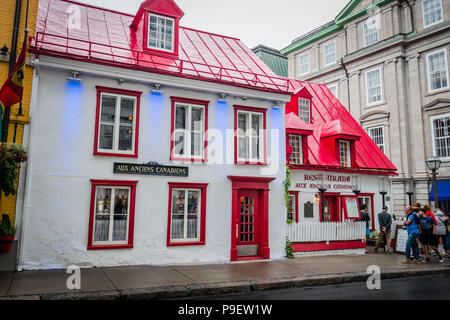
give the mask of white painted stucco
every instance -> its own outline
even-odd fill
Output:
[[[230,261],[231,231],[231,182],[226,176],[261,176],[261,166],[240,166],[232,164],[188,164],[190,174],[188,178],[113,174],[113,162],[141,163],[154,161],[167,165],[174,165],[169,159],[171,114],[170,96],[175,96],[212,101],[209,106],[208,127],[219,129],[225,135],[226,129],[234,129],[234,115],[233,104],[243,105],[267,109],[267,129],[280,129],[275,145],[267,138],[269,158],[274,150],[280,163],[278,169],[268,176],[276,178],[270,185],[269,202],[269,243],[272,259],[284,258],[286,212],[284,203],[283,184],[285,168],[284,107],[272,109],[275,100],[285,99],[289,100],[289,96],[273,95],[261,92],[262,99],[233,97],[230,93],[227,104],[217,104],[217,93],[234,91],[241,96],[245,95],[245,90],[223,85],[223,91],[214,83],[210,92],[164,86],[162,97],[150,94],[151,83],[159,75],[148,74],[152,80],[145,84],[145,72],[136,72],[140,79],[134,83],[126,82],[120,85],[114,77],[114,68],[92,65],[92,71],[87,64],[80,64],[82,83],[79,87],[67,81],[69,69],[61,67],[53,68],[50,58],[39,67],[39,88],[35,97],[32,121],[32,153],[30,157],[31,172],[27,180],[27,204],[26,217],[22,235],[22,248],[19,264],[24,270],[62,268],[75,264],[84,267],[150,264],[157,265],[188,263],[212,263]],[[87,251],[91,188],[91,179],[120,180],[137,180],[134,240],[134,249]],[[135,159],[99,156],[93,156],[96,106],[96,86],[142,91],[140,114],[139,157]],[[206,246],[166,247],[169,189],[168,182],[208,183],[206,215]],[[132,79],[132,74],[121,69],[116,72],[122,74],[120,78]],[[204,82],[197,82],[199,88],[205,86]],[[253,95],[258,95],[258,91],[248,90]],[[101,77],[101,70],[109,76]]]

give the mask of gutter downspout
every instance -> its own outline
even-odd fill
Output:
[[[346,79],[347,85],[348,103],[348,109],[349,113],[351,113],[350,96],[350,91],[349,74],[347,68],[344,62],[344,58],[341,58],[341,65],[343,68],[345,72]]]
[[[9,64],[9,71],[8,76],[12,71],[16,62],[17,54],[17,46],[19,30],[21,10],[22,0],[16,0],[15,14],[13,31],[12,36],[12,41],[10,57]],[[3,131],[1,137],[3,142],[7,142],[8,133],[10,118],[10,108],[5,108],[5,112],[3,121],[2,125]]]

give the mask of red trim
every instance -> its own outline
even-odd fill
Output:
[[[173,161],[201,162],[206,163],[208,160],[207,154],[208,140],[208,108],[210,101],[194,99],[179,97],[171,96],[171,130],[170,153],[170,160]],[[174,133],[175,127],[175,104],[178,102],[185,103],[204,106],[204,144],[203,157],[202,159],[198,159],[191,157],[190,158],[176,157],[174,154],[174,141],[175,137]]]
[[[168,211],[167,238],[167,247],[192,246],[205,245],[206,216],[207,192],[207,188],[208,184],[200,183],[175,183],[169,182],[169,188]],[[200,241],[196,242],[171,242],[171,228],[172,206],[172,192],[174,188],[193,189],[200,189],[201,193],[200,231]]]
[[[342,215],[340,209],[339,201],[341,193],[337,192],[325,192],[323,197],[333,197],[334,203],[334,205],[335,215],[337,219],[334,219],[337,221],[331,221],[333,222],[337,222],[342,220],[341,217]],[[322,198],[320,198],[319,202],[319,221],[323,223],[322,216]],[[329,216],[333,216],[331,212]],[[318,193],[319,197],[320,197],[320,193]]]
[[[374,203],[374,193],[361,193],[357,195],[359,196],[357,197],[370,197],[371,199],[371,222],[372,226],[371,231],[374,231],[375,229],[375,220]]]
[[[329,242],[327,245],[327,242],[309,243],[293,243],[292,246],[295,252],[305,252],[318,251],[335,250],[356,249],[365,248],[366,246],[365,242],[361,240],[347,241],[341,241]]]
[[[357,196],[342,196],[341,199],[342,210],[344,214],[345,219],[353,220],[357,220],[361,219],[361,214],[359,205],[359,201]],[[357,203],[358,209],[358,217],[348,217],[348,209],[346,204],[346,200],[349,199],[355,199]]]
[[[254,261],[265,260],[264,258],[257,256],[250,256],[248,257],[237,257],[236,261]]]
[[[340,167],[327,167],[311,165],[299,165],[289,164],[289,168],[293,170],[307,170],[322,171],[339,172],[343,173],[364,174],[368,175],[387,176],[397,176],[399,175],[395,172],[391,171],[386,171],[382,172],[373,170],[369,170],[367,171],[359,169],[344,169]]]
[[[87,250],[101,250],[124,249],[129,249],[133,248],[134,236],[135,207],[137,181],[109,180],[95,180],[91,179],[91,200],[90,209],[88,241]],[[95,200],[96,188],[98,186],[107,186],[111,187],[124,186],[131,188],[130,200],[129,221],[128,240],[128,244],[120,245],[93,245],[93,235],[94,221],[96,198]]]
[[[231,240],[230,261],[237,261],[242,258],[237,257],[237,248],[236,227],[239,223],[240,204],[239,197],[239,190],[258,190],[259,204],[258,202],[259,210],[259,257],[263,259],[270,259],[269,237],[268,233],[269,223],[269,214],[268,210],[269,202],[269,183],[276,178],[253,177],[233,176],[227,176],[232,182],[232,208],[231,231]]]
[[[143,52],[153,55],[172,58],[177,58],[179,53],[179,17],[172,16],[165,14],[157,12],[150,12],[149,10],[145,10],[144,19],[143,42]],[[148,24],[149,20],[149,14],[153,14],[152,13],[156,15],[168,18],[174,20],[174,33],[173,50],[172,52],[150,48],[148,46],[148,38],[149,28]]]
[[[299,221],[299,205],[298,201],[299,195],[299,191],[290,191],[289,193],[295,196],[295,222],[298,223]]]
[[[99,86],[96,86],[97,92],[97,99],[95,124],[94,147],[93,152],[94,156],[108,156],[119,157],[136,158],[138,157],[139,141],[139,131],[140,109],[140,100],[142,92]],[[125,95],[132,96],[136,97],[136,107],[135,114],[136,112],[135,127],[135,133],[134,154],[128,154],[120,153],[116,151],[107,152],[99,151],[98,148],[100,124],[101,93],[109,93]]]
[[[234,105],[234,152],[235,164],[242,165],[267,165],[267,136],[266,119],[267,109],[261,108],[250,107],[248,106]],[[258,113],[263,113],[263,144],[264,162],[246,162],[248,161],[243,162],[238,160],[238,148],[237,150],[238,144],[237,138],[238,122],[237,124],[238,119],[237,115],[238,111],[246,111]]]

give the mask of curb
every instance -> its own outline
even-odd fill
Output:
[[[291,278],[266,279],[246,281],[213,283],[209,284],[196,284],[180,286],[146,288],[105,291],[62,293],[1,297],[0,300],[145,300],[168,299],[194,297],[227,294],[247,293],[255,291],[295,288],[331,285],[346,283],[365,282],[369,276],[366,272],[355,272],[353,273],[314,275]],[[423,276],[434,275],[445,275],[450,274],[450,266],[446,267],[431,269],[420,269],[388,270],[381,273],[381,279],[390,279]]]

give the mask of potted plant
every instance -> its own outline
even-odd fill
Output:
[[[371,238],[366,241],[366,244],[370,246],[375,246],[376,240],[378,237],[380,233],[377,231],[375,231],[371,233]]]
[[[26,152],[21,145],[16,144],[12,144],[8,147],[6,143],[0,143],[0,192],[2,191],[6,196],[15,195],[17,190],[17,182],[19,170],[23,162],[27,161],[28,157]]]
[[[3,214],[2,219],[0,223],[0,254],[5,254],[9,252],[13,241],[14,241],[16,230],[16,228],[12,226],[9,216],[7,214]]]

